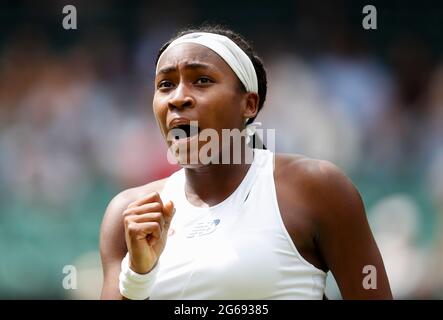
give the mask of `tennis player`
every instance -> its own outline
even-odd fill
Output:
[[[264,105],[267,87],[266,73],[262,62],[247,41],[233,31],[217,26],[206,26],[199,29],[184,31],[161,47],[157,58],[153,110],[160,129],[174,158],[183,167],[167,178],[123,191],[109,203],[101,226],[100,247],[104,276],[101,299],[323,299],[327,272],[332,271],[344,299],[392,299],[391,293],[383,261],[368,224],[362,199],[350,180],[331,162],[293,154],[278,154],[246,144],[257,114]],[[227,146],[222,143],[206,152],[208,142],[225,142],[222,138],[225,129],[242,133],[240,147],[234,145],[231,137]],[[218,138],[202,139],[204,132],[214,132]],[[233,153],[240,150],[241,160],[236,162]]]

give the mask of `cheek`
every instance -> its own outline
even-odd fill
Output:
[[[214,117],[219,124],[220,124],[222,128],[238,128],[241,124],[241,103],[238,98],[228,94],[223,97],[223,98],[221,103],[217,106],[217,110],[214,110]]]
[[[161,99],[154,95],[153,102],[152,107],[153,105],[153,111],[155,116],[157,117],[161,116],[162,110],[163,109],[162,106]]]
[[[154,96],[153,103],[153,112],[156,119],[163,133],[166,125],[167,108],[164,103],[162,103],[161,99],[155,98]]]
[[[216,93],[212,95],[206,97],[204,103],[207,107],[207,111],[211,113],[213,118],[219,119],[232,119],[236,119],[240,115],[241,111],[241,101],[237,95],[232,91],[234,90],[220,90]]]

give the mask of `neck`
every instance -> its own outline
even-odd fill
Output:
[[[244,161],[239,164],[211,164],[196,168],[185,168],[186,182],[185,192],[189,202],[195,206],[200,207],[204,207],[213,206],[223,201],[233,193],[240,184],[246,175],[251,165],[251,161],[246,162]],[[253,159],[253,150],[248,147],[245,151],[245,159]]]

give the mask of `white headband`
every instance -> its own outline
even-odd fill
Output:
[[[245,52],[236,44],[232,40],[225,36],[213,33],[199,32],[187,34],[175,40],[163,51],[158,60],[170,49],[179,44],[186,43],[193,43],[202,45],[210,49],[219,55],[231,68],[243,84],[245,87],[247,92],[251,92],[258,93],[258,82],[256,73],[252,62]],[[158,65],[157,63],[156,74],[158,71]]]

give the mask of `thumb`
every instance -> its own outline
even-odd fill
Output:
[[[166,226],[169,227],[171,221],[174,215],[176,210],[175,209],[174,203],[170,200],[164,205],[164,211],[165,217],[164,215]]]

